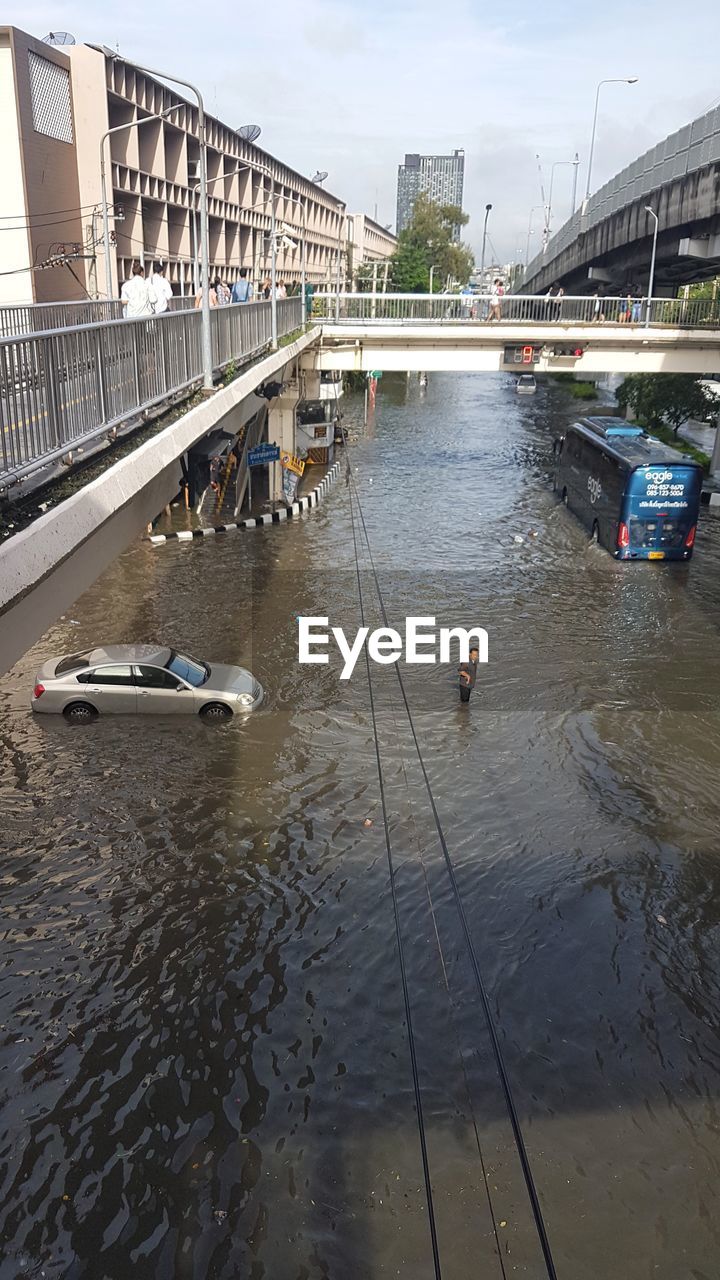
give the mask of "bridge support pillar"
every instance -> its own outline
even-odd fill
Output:
[[[281,451],[296,452],[296,408],[299,401],[299,384],[295,381],[284,385],[282,394],[270,403],[268,413],[268,442],[277,444]],[[271,465],[270,486],[270,495],[273,502],[281,501],[283,495],[282,468],[279,462]]]
[[[710,465],[710,475],[716,480],[720,480],[720,414],[715,418],[716,426],[716,432]]]

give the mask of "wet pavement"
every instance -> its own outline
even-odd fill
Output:
[[[1,955],[0,1277],[304,1280],[426,1279],[434,1274],[365,664],[343,683],[336,655],[328,667],[297,665],[297,614],[323,615],[352,634],[360,623],[349,491],[340,480],[318,509],[295,522],[193,543],[131,547],[0,684],[3,944]],[[717,826],[720,524],[705,508],[691,565],[618,564],[596,547],[554,498],[545,473],[551,436],[579,409],[552,383],[520,402],[507,376],[431,375],[427,392],[397,376],[382,379],[376,417],[349,452],[390,623],[432,613],[441,625],[485,625],[490,654],[468,708],[460,708],[450,666],[404,667],[406,692],[502,1047],[559,1276],[564,1280],[713,1280],[718,1273],[720,875]],[[545,1273],[444,859],[393,668],[372,667],[373,691],[442,1275],[446,1280]],[[219,728],[167,719],[101,720],[86,730],[30,716],[26,700],[40,658],[106,641],[167,641],[200,657],[249,665],[268,691],[265,706],[246,723]],[[374,579],[360,538],[361,583],[368,626],[381,625]],[[346,425],[357,428],[362,403],[346,396]]]

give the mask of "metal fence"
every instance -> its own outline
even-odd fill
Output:
[[[0,306],[0,337],[10,337],[53,329],[95,323],[102,323],[122,318],[122,303],[118,300],[85,301],[38,304],[12,304]]]
[[[625,297],[564,296],[560,298],[522,295],[504,295],[494,307],[490,295],[464,294],[341,294],[314,294],[312,317],[328,323],[355,321],[384,323],[449,323],[487,324],[491,323],[581,325],[614,324],[645,327],[647,321],[653,327],[703,328],[720,327],[720,307],[716,299],[629,299]]]
[[[85,325],[0,340],[0,419],[2,430],[0,457],[0,493],[34,472],[202,380],[201,313],[193,309],[166,313],[156,317]],[[269,346],[271,339],[271,303],[263,302],[251,306],[240,304],[211,311],[213,358],[215,369],[250,358]],[[303,320],[301,298],[278,301],[278,332],[281,337],[301,327]]]

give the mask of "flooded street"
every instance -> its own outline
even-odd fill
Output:
[[[325,616],[352,637],[361,622],[349,494],[342,478],[317,510],[289,523],[185,544],[136,542],[0,684],[3,946],[0,955],[0,1280],[236,1280],[431,1280],[433,1262],[367,677],[362,659],[346,683],[335,651],[328,666],[297,665],[297,615]],[[468,708],[459,706],[454,666],[404,666],[408,702],[493,1014],[560,1280],[714,1280],[720,1272],[720,843],[718,839],[720,524],[705,507],[691,564],[615,563],[556,501],[546,474],[552,436],[583,409],[552,383],[525,400],[508,376],[431,374],[429,388],[386,374],[367,430],[359,396],[344,398],[350,458],[390,624],[403,631],[406,615],[435,615],[439,624],[487,627],[490,654]],[[393,667],[372,667],[373,692],[441,1268],[445,1280],[546,1274],[437,831]],[[215,728],[194,719],[105,719],[83,729],[28,711],[33,674],[43,658],[105,642],[169,643],[200,658],[248,665],[268,692],[263,708],[246,722]],[[366,624],[381,626],[381,613],[355,507]]]

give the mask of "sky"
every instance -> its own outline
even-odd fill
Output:
[[[637,85],[607,84],[601,92],[592,181],[593,190],[648,148],[720,100],[720,66],[716,49],[717,0],[696,0],[688,10],[674,0],[605,0],[602,4],[563,0],[518,4],[462,0],[280,0],[252,5],[216,0],[206,6],[181,0],[129,0],[111,7],[80,0],[54,3],[8,0],[2,20],[42,38],[49,30],[68,29],[78,41],[116,46],[123,56],[195,81],[203,91],[207,109],[233,127],[250,122],[263,126],[259,145],[304,174],[328,170],[327,188],[347,203],[350,212],[365,212],[394,227],[397,167],[406,152],[445,153],[461,146],[466,154],[464,207],[471,220],[463,235],[479,257],[485,204],[492,203],[488,226],[496,261],[524,259],[532,205],[540,205],[539,153],[547,198],[551,164],[580,156],[578,200],[584,192],[596,86],[602,78],[638,76]],[[570,213],[573,166],[563,164],[554,169],[553,225],[556,230]],[[529,256],[537,251],[542,214],[535,210]]]

